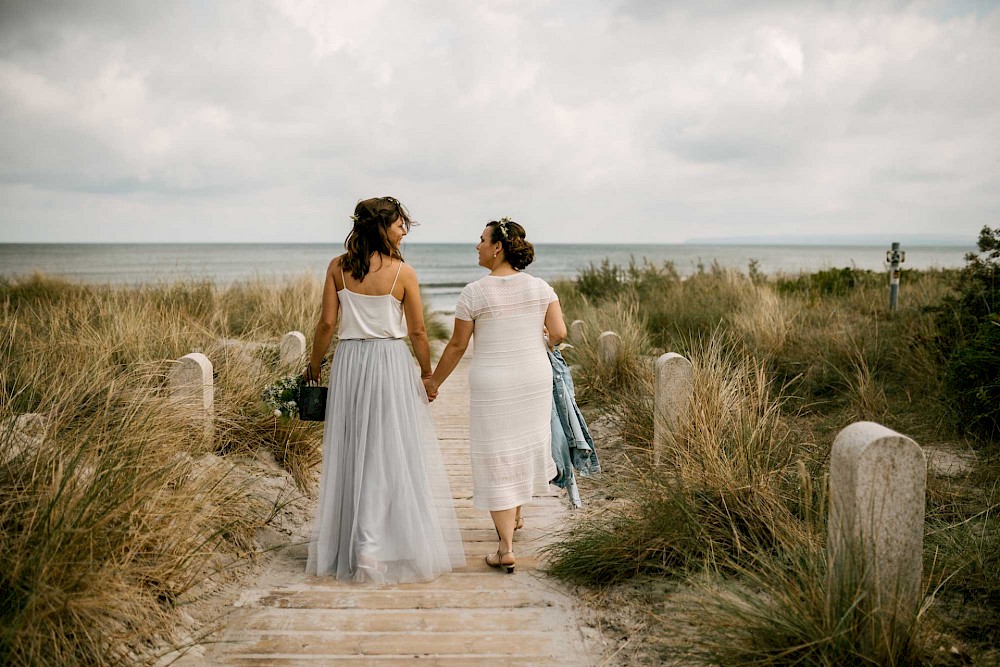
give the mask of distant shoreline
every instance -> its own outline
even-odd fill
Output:
[[[675,243],[657,243],[555,242],[538,241],[533,244],[540,247],[565,246],[581,248],[601,248],[616,247],[620,248],[721,247],[735,248],[744,247],[781,248],[889,248],[891,241],[813,241],[799,240],[783,242],[775,240],[726,240],[694,239]],[[224,242],[86,242],[27,241],[0,242],[0,246],[92,246],[97,247],[118,246],[179,247],[184,246],[213,247],[240,246],[250,247],[342,247],[344,243],[337,241],[293,242],[258,242],[246,241]],[[901,248],[943,248],[976,250],[976,240],[953,240],[901,240]],[[469,246],[468,242],[405,241],[404,246],[446,246],[454,247]]]
[[[937,237],[933,236],[897,234],[899,235],[855,236],[785,237],[725,237],[716,239],[706,238],[687,239],[682,245],[693,246],[749,246],[782,247],[887,247],[895,241],[906,247],[976,248],[977,237],[969,238],[953,236]]]
[[[342,244],[177,244],[90,244],[0,244],[0,277],[29,276],[36,272],[56,277],[93,284],[161,284],[175,281],[206,280],[223,287],[248,279],[280,280],[323,275],[332,257],[342,253]],[[573,279],[590,266],[600,267],[604,261],[619,267],[670,264],[679,276],[693,275],[717,267],[745,272],[752,263],[756,272],[765,275],[793,275],[840,267],[885,271],[886,245],[856,246],[798,246],[651,244],[537,244],[534,263],[528,268],[529,273],[547,281]],[[461,288],[485,275],[472,243],[449,244],[405,243],[402,251],[407,262],[416,269],[427,300],[434,310],[452,310]],[[971,247],[920,247],[903,244],[906,255],[904,270],[961,267]]]

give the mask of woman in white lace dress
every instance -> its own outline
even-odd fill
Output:
[[[427,389],[432,397],[463,356],[471,338],[475,337],[474,356],[470,372],[470,449],[474,489],[474,507],[490,511],[499,536],[498,550],[485,558],[490,566],[513,572],[516,561],[512,544],[514,530],[519,527],[520,507],[534,496],[545,493],[557,470],[551,456],[552,372],[542,328],[547,327],[550,343],[558,343],[567,335],[558,298],[546,281],[522,272],[534,259],[534,248],[526,239],[523,226],[506,218],[488,223],[477,246],[480,266],[490,270],[490,274],[466,286],[457,300],[454,334],[443,352]]]
[[[340,332],[331,370],[323,443],[323,460],[316,519],[308,553],[307,572],[345,580],[384,583],[430,580],[466,563],[447,477],[421,377],[403,337],[409,337],[423,377],[429,380],[431,365],[416,272],[403,262],[398,245],[412,224],[404,207],[392,197],[378,197],[356,204],[353,228],[345,243],[347,252],[331,261],[325,277],[321,318],[316,331],[306,378],[317,378],[337,321]]]

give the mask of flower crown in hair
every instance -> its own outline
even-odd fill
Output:
[[[498,223],[498,227],[501,233],[503,239],[508,239],[508,231],[507,224],[513,222],[509,217],[505,216],[506,217],[502,217]]]
[[[381,199],[390,203],[395,207],[398,214],[402,215],[402,204],[395,198],[391,196],[385,196],[380,198]],[[355,214],[351,214],[350,219],[355,223],[363,222],[361,216]]]

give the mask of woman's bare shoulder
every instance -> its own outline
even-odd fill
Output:
[[[333,258],[328,266],[328,272],[338,271],[342,268],[343,260],[346,256],[346,254],[342,254]]]
[[[400,278],[404,278],[402,277],[417,279],[417,274],[414,268],[408,262],[402,261],[399,270]]]
[[[419,288],[419,282],[417,274],[414,268],[409,264],[405,262],[402,262],[399,268],[399,273],[396,282],[404,287],[404,289],[410,289]]]

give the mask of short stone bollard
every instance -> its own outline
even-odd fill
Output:
[[[35,450],[42,446],[48,431],[48,422],[46,416],[40,413],[23,413],[12,419],[5,428],[6,433],[0,434],[0,464],[10,461],[31,450]]]
[[[203,354],[195,352],[180,358],[168,373],[168,384],[171,401],[181,408],[192,412],[193,420],[203,422],[205,437],[210,439],[214,432],[213,416],[214,412],[214,383],[212,362]]]
[[[296,331],[292,331],[285,334],[281,339],[279,346],[279,366],[284,367],[290,367],[295,366],[301,363],[306,353],[306,339],[303,333]]]
[[[581,320],[574,320],[570,326],[570,341],[577,344],[582,343],[585,339],[585,323]]]
[[[908,623],[916,619],[921,595],[922,552],[926,473],[926,459],[920,447],[911,439],[873,422],[857,422],[843,429],[836,437],[831,454],[830,483],[830,511],[828,525],[828,554],[832,587],[854,594],[850,588],[860,582],[870,594],[871,608],[880,620],[884,634],[895,622]]]
[[[243,369],[260,368],[261,364],[260,352],[264,344],[228,338],[213,340],[202,352],[207,357],[212,360],[213,371],[226,369],[231,363],[240,368],[239,372],[245,372]]]
[[[668,438],[677,430],[679,423],[687,413],[693,393],[693,368],[691,362],[680,354],[670,352],[660,356],[655,363],[654,420],[653,463],[658,464]]]
[[[621,346],[621,338],[617,333],[610,331],[604,331],[598,338],[598,353],[601,364],[605,366],[612,366],[617,362]]]

